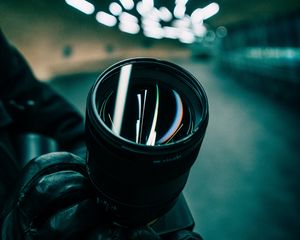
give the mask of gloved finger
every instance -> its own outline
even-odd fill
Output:
[[[37,179],[44,175],[64,170],[73,170],[87,176],[86,167],[84,163],[84,160],[79,157],[67,152],[54,152],[56,153],[51,153],[43,155],[32,160],[27,164],[23,170],[18,186],[14,191],[14,200],[9,201],[7,202],[4,210],[1,214],[1,219],[5,216],[14,208],[17,203],[18,199],[18,194],[21,193],[27,192],[28,190]]]
[[[69,206],[84,199],[86,199],[92,196],[94,192],[87,178],[80,173],[74,171],[66,170],[63,171],[52,173],[41,177],[35,181],[30,183],[30,185],[26,187],[26,191],[20,192],[18,197],[17,208],[19,212],[21,221],[27,226],[33,223],[31,221],[42,221],[47,218],[61,208]]]
[[[86,239],[92,230],[102,222],[105,217],[105,213],[101,212],[98,208],[96,199],[87,199],[71,206],[63,209],[59,211],[47,219],[47,221],[43,223],[36,223],[35,225],[31,225],[30,231],[28,231],[26,236],[30,238],[34,238],[43,240],[46,239]]]
[[[85,176],[86,170],[85,163],[83,159],[73,154],[66,152],[55,152],[53,153],[45,154],[32,160],[27,164],[23,170],[19,190],[22,191],[26,191],[26,186],[30,185],[30,182],[34,181],[35,178],[38,178],[42,175],[48,174],[52,172],[56,172],[64,170],[73,170],[81,173]]]

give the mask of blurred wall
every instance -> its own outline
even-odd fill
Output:
[[[183,46],[174,41],[163,40],[158,42],[150,39],[146,39],[141,36],[128,34],[101,25],[95,20],[94,16],[88,16],[70,7],[63,0],[48,1],[30,0],[26,1],[18,0],[5,0],[0,2],[0,26],[5,34],[10,40],[25,56],[29,62],[38,78],[44,80],[52,78],[53,76],[79,72],[99,72],[112,63],[125,58],[143,56],[156,57],[166,59],[189,58],[189,50]]]

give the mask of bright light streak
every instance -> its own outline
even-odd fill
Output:
[[[112,15],[102,11],[101,11],[96,14],[96,20],[100,23],[107,26],[112,27],[116,25],[117,21],[117,19]]]
[[[175,17],[181,19],[179,18],[183,18],[185,14],[186,9],[185,5],[177,4],[174,9],[174,13],[173,11]]]
[[[124,32],[132,34],[136,34],[140,31],[140,27],[137,23],[131,22],[121,22],[119,25],[119,29]]]
[[[132,0],[120,0],[121,3],[126,10],[132,10],[134,7],[134,1]]]
[[[187,31],[181,31],[179,37],[179,41],[183,42],[181,43],[185,43],[189,44],[194,42],[195,41],[195,37],[193,33],[189,31],[185,30]]]
[[[158,117],[159,101],[159,89],[157,85],[156,86],[156,102],[154,114],[152,123],[150,131],[148,141],[147,139],[146,145],[149,145],[154,146],[156,137],[156,130],[155,132]]]
[[[119,20],[125,23],[125,22],[129,22],[138,23],[138,18],[133,15],[126,12],[124,12],[119,16]]]
[[[120,15],[122,12],[122,8],[118,3],[114,2],[113,2],[109,5],[109,9],[112,14],[116,16]]]
[[[69,5],[86,14],[89,15],[93,13],[94,13],[95,9],[94,5],[89,2],[85,0],[65,0],[65,2]]]
[[[172,17],[172,13],[165,7],[161,7],[159,10],[159,13],[160,19],[166,22],[171,21],[173,16]]]
[[[203,13],[203,18],[204,20],[209,18],[217,13],[218,13],[219,9],[219,5],[216,3],[212,3],[208,5],[202,9]]]
[[[211,3],[205,7],[201,9],[202,8],[199,8],[193,11],[193,13],[191,15],[192,21],[195,22],[200,22],[211,17],[217,13],[218,13],[219,9],[219,5],[216,3]]]
[[[167,26],[163,27],[164,34],[163,34],[165,38],[175,39],[179,37],[178,36],[179,29],[172,27]]]
[[[113,129],[112,129],[115,134],[120,135],[123,119],[124,112],[126,100],[128,89],[131,72],[132,68],[132,64],[128,65],[126,65],[121,68],[116,97],[116,103],[113,118]]]
[[[172,90],[175,98],[176,104],[176,114],[172,124],[170,128],[157,142],[158,143],[164,143],[170,140],[170,138],[176,134],[180,128],[182,122],[183,116],[183,104],[180,96],[176,91]]]

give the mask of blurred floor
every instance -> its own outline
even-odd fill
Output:
[[[299,122],[300,118],[296,111],[279,104],[261,95],[246,89],[237,84],[237,79],[233,81],[227,77],[219,74],[210,64],[190,63],[179,64],[194,74],[200,81],[207,92],[210,108],[210,119],[205,139],[197,161],[193,167],[185,190],[185,194],[193,213],[196,223],[196,230],[202,234],[204,239],[211,240],[229,239],[233,240],[262,239],[300,239],[300,158],[299,139],[300,127]],[[85,103],[85,98],[90,87],[97,75],[92,74],[87,76],[75,76],[55,80],[50,84],[72,102],[84,113]]]

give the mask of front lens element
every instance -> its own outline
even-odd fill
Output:
[[[201,85],[192,75],[180,67],[169,62],[145,58],[125,60],[111,67],[104,72],[95,83],[90,92],[87,102],[86,128],[88,153],[87,165],[91,179],[102,195],[115,211],[114,215],[118,222],[126,222],[127,224],[146,223],[158,217],[169,209],[174,203],[186,183],[189,171],[197,156],[204,136],[208,120],[208,107],[206,95]]]

